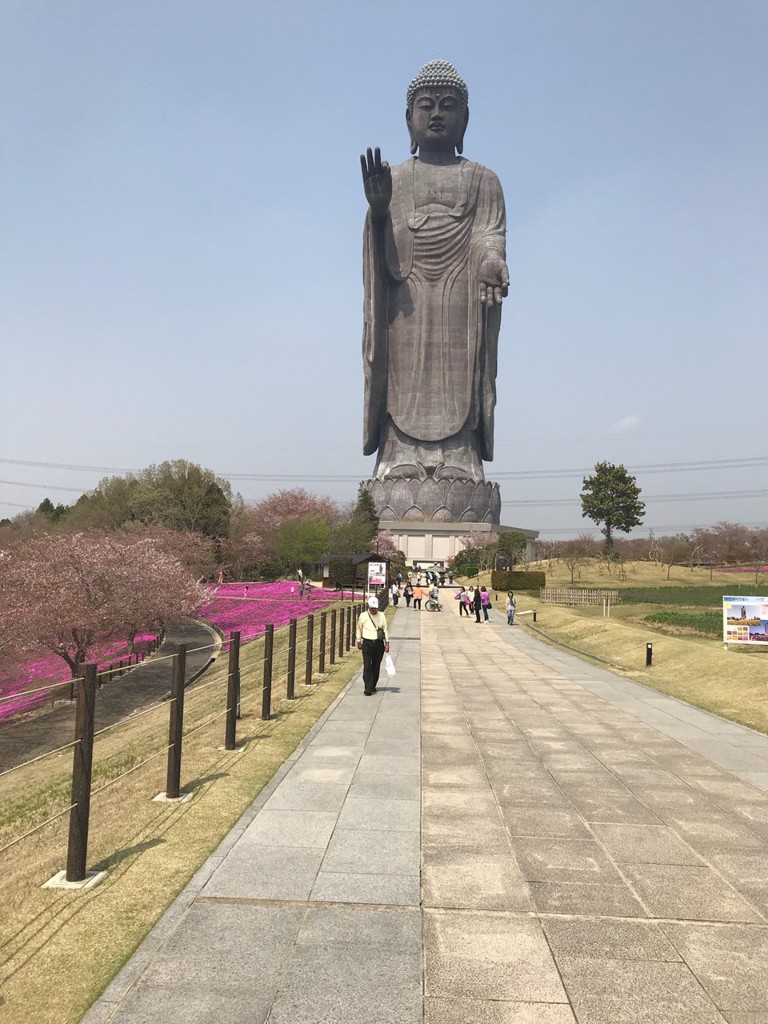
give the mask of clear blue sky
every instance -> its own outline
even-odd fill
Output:
[[[511,291],[503,315],[494,462],[485,471],[502,484],[503,521],[563,537],[585,528],[578,505],[580,474],[600,459],[622,462],[636,472],[647,503],[646,526],[663,532],[724,519],[768,525],[766,364],[768,352],[768,6],[761,0],[516,0],[474,6],[454,0],[389,3],[118,0],[5,0],[0,7],[0,339],[0,456],[6,460],[137,469],[170,458],[185,458],[227,474],[286,475],[293,480],[233,480],[247,500],[297,485],[349,500],[375,460],[362,457],[361,238],[365,207],[357,155],[377,143],[391,163],[408,157],[404,91],[421,64],[436,57],[452,60],[469,85],[471,115],[464,154],[496,170],[506,191]],[[69,502],[107,473],[3,463],[0,488],[0,517],[43,500]],[[761,495],[659,501],[655,496],[746,491]],[[670,464],[728,463],[692,472]],[[548,480],[514,477],[547,470]],[[763,460],[737,468],[732,460]]]

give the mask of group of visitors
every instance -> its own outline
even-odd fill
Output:
[[[386,617],[379,611],[378,600],[374,595],[368,598],[366,610],[358,617],[356,632],[356,642],[363,655],[363,672],[364,692],[366,696],[376,693],[382,659],[389,650],[389,640]],[[461,586],[455,598],[459,603],[459,615],[469,617],[474,611],[476,623],[490,622],[491,597],[485,586],[465,588]],[[424,588],[418,582],[414,587],[409,580],[403,587],[401,579],[396,579],[392,586],[390,593],[393,606],[397,606],[402,595],[408,608],[412,605],[420,610],[425,594]],[[515,594],[510,591],[507,595],[505,605],[508,625],[514,625],[516,606]],[[436,582],[429,588],[429,597],[437,601],[440,593]]]
[[[437,601],[439,597],[439,589],[436,583],[432,583],[428,589],[417,582],[414,586],[410,581],[403,586],[396,581],[392,586],[390,592],[390,597],[393,607],[398,607],[401,597],[405,602],[406,606],[410,608],[412,603],[414,609],[422,610],[422,602],[427,596]]]
[[[455,598],[459,603],[459,617],[465,615],[469,618],[474,611],[476,623],[487,623],[491,620],[489,613],[492,606],[490,595],[485,586],[465,588],[461,586]],[[513,625],[516,607],[516,601],[514,593],[510,591],[507,596],[505,604],[508,625]],[[483,616],[481,620],[481,611]]]

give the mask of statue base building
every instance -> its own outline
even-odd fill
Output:
[[[370,493],[382,524],[386,529],[391,529],[390,523],[402,521],[487,524],[496,525],[500,523],[501,503],[499,485],[489,481],[464,478],[444,478],[436,476],[392,477],[387,475],[362,482],[361,486]]]
[[[535,560],[535,543],[539,531],[517,527],[477,522],[445,522],[434,520],[430,522],[400,521],[392,520],[381,524],[392,536],[396,548],[404,553],[407,565],[424,567],[433,566],[442,567],[465,547],[467,541],[480,535],[487,535],[487,543],[491,543],[499,533],[511,530],[524,534],[527,541],[526,559]]]

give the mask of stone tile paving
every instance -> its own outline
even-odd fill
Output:
[[[420,894],[420,762],[418,621],[403,623],[401,615],[391,631],[398,674],[391,682],[382,674],[377,696],[364,697],[359,677],[333,706],[184,893],[84,1020],[120,1024],[245,1024],[326,1024],[419,1024],[423,1020]],[[405,626],[414,640],[399,640]]]
[[[518,627],[495,624],[490,630],[449,615],[422,622],[422,739],[424,770],[422,789],[423,912],[425,920],[425,1020],[432,1022],[575,1022],[579,1024],[768,1022],[768,795],[755,785],[768,757],[768,739],[543,646]]]
[[[768,739],[542,645],[519,627],[460,620],[451,605],[441,616],[399,609],[393,630],[399,675],[374,698],[363,698],[359,681],[338,701],[172,908],[85,1021],[142,1024],[149,1021],[416,1024],[768,1024]]]

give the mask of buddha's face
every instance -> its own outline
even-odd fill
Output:
[[[461,142],[468,119],[468,111],[458,91],[447,87],[422,89],[417,92],[411,109],[407,111],[406,118],[410,131],[420,150],[430,152],[453,152]]]

